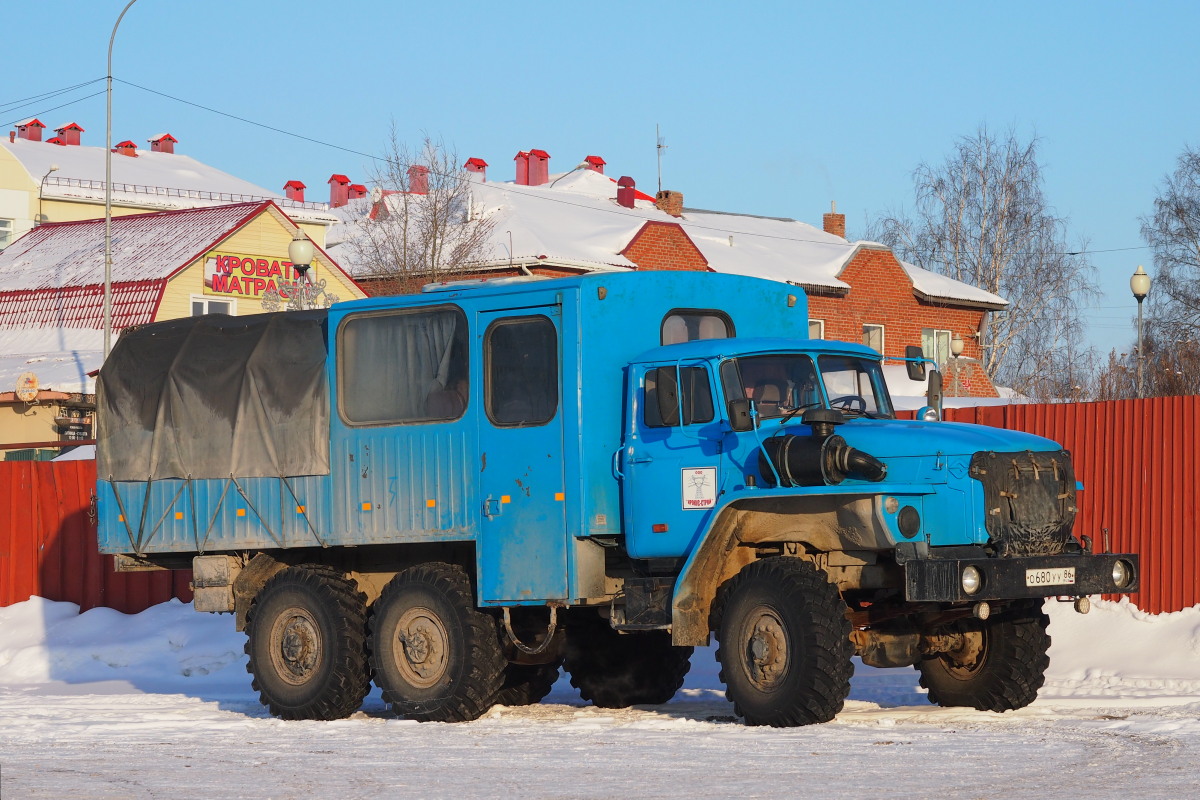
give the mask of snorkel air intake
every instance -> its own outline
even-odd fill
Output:
[[[831,485],[840,484],[851,474],[876,483],[886,477],[886,465],[874,457],[849,446],[843,438],[833,434],[835,427],[845,423],[844,415],[836,409],[814,408],[803,413],[802,422],[811,427],[812,435],[807,437],[790,434],[772,436],[763,443],[759,453],[759,470],[766,485],[773,486],[777,477],[781,487]]]

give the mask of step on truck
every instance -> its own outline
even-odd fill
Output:
[[[1138,556],[1100,552],[1074,529],[1077,485],[1070,454],[1053,441],[1021,432],[937,421],[941,381],[929,370],[930,406],[911,421],[895,417],[879,353],[859,344],[809,339],[806,297],[796,286],[740,276],[651,272],[436,285],[416,295],[342,302],[327,309],[234,317],[214,315],[149,324],[123,333],[99,375],[98,542],[123,570],[192,568],[196,611],[230,612],[247,637],[248,669],[263,704],[283,719],[336,719],[356,711],[374,680],[393,711],[414,720],[471,721],[493,706],[537,703],[565,669],[583,699],[604,707],[664,703],[681,687],[693,649],[715,638],[726,693],[747,725],[795,726],[832,720],[848,695],[853,656],[880,667],[915,666],[933,703],[1003,712],[1034,701],[1048,664],[1046,599],[1072,600],[1085,612],[1089,595],[1137,590]],[[924,379],[919,350],[906,363],[911,377]]]

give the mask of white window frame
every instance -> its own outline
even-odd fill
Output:
[[[932,360],[941,368],[951,359],[950,345],[953,335],[950,330],[931,328],[922,328],[921,333],[922,339],[921,343],[923,355]]]
[[[876,348],[880,354],[885,354],[886,338],[886,333],[885,326],[881,324],[874,324],[864,323],[862,327],[862,343],[867,346],[872,347],[868,341],[869,338],[874,332],[876,328],[878,331],[879,343],[880,347]]]
[[[0,218],[0,252],[15,241],[15,220],[7,218]]]
[[[809,339],[825,339],[825,321],[821,319],[810,319],[808,325]],[[816,329],[816,336],[813,335],[815,325]]]
[[[208,304],[212,302],[228,303],[229,307],[228,315],[237,316],[237,302],[236,298],[215,297],[206,295],[194,295],[190,295],[189,310],[189,316],[197,316],[194,312],[193,305],[197,302],[203,302],[205,310],[204,313],[220,313],[210,311]]]

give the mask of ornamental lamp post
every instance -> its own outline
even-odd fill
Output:
[[[1139,265],[1130,279],[1130,287],[1138,305],[1137,336],[1137,395],[1139,399],[1144,397],[1143,368],[1144,357],[1143,346],[1143,312],[1142,303],[1148,295],[1151,284],[1150,276],[1144,271],[1143,266]]]
[[[288,247],[288,254],[293,268],[298,274],[297,281],[302,282],[307,282],[307,273],[311,266],[314,255],[314,247],[312,243],[298,226],[295,234]]]
[[[959,358],[963,352],[964,348],[964,342],[958,334],[955,334],[950,343],[950,351],[953,358],[954,374],[954,380],[952,389],[954,396],[958,396],[959,374],[960,367]]]
[[[39,185],[38,204],[38,214],[35,223],[35,227],[40,225],[45,221],[43,211],[43,206],[44,186],[46,181],[50,174],[60,169],[59,164],[51,164],[49,168],[42,178]]]

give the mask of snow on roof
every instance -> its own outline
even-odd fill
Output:
[[[26,372],[34,372],[40,389],[91,394],[95,392],[95,381],[87,375],[100,367],[103,361],[103,331],[94,329],[27,328],[16,330],[0,329],[0,392],[14,391],[18,377]]]
[[[545,185],[529,186],[506,182],[471,183],[473,210],[493,219],[491,235],[482,260],[486,265],[501,266],[509,260],[519,265],[541,260],[586,270],[627,269],[636,266],[621,253],[647,221],[677,223],[699,249],[713,271],[766,278],[806,286],[843,290],[850,287],[837,276],[860,249],[885,246],[870,242],[851,242],[807,223],[790,219],[736,214],[685,208],[682,217],[676,218],[658,209],[649,196],[640,192],[632,210],[615,203],[617,180],[587,168],[552,175]],[[918,293],[930,299],[954,301],[999,308],[1008,304],[996,295],[909,264],[902,264]],[[372,202],[361,198],[333,211],[340,221],[328,233],[327,246],[339,261],[355,270],[353,257],[345,243],[355,235],[354,222],[371,212]],[[392,194],[383,200],[394,208],[403,200]]]
[[[1007,307],[1008,303],[1004,298],[987,291],[922,268],[907,262],[900,261],[901,265],[913,282],[914,290],[931,299],[967,300],[973,303],[999,308]]]
[[[120,204],[170,208],[192,208],[211,205],[215,202],[243,202],[269,199],[286,208],[290,216],[308,222],[332,222],[323,204],[297,202],[224,172],[183,154],[147,151],[138,153],[138,158],[112,158],[112,188],[114,200]],[[0,143],[24,168],[33,182],[38,183],[54,164],[59,168],[45,180],[43,195],[46,199],[86,199],[103,201],[105,192],[105,151],[103,147],[61,145],[18,139]]]
[[[112,220],[112,282],[129,282],[165,278],[194,259],[248,218],[270,204],[248,203],[117,217]],[[0,254],[0,292],[87,286],[102,283],[104,270],[104,219],[44,224],[22,236]]]

